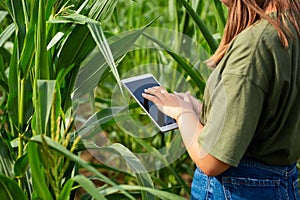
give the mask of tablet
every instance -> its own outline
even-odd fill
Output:
[[[144,74],[142,75],[141,75],[125,79],[122,79],[121,82],[129,92],[143,109],[159,129],[162,132],[164,132],[172,130],[177,128],[178,127],[176,121],[172,118],[166,115],[160,111],[154,103],[146,99],[141,94],[145,91],[143,90],[156,86],[160,86],[160,84],[155,78],[152,74]]]

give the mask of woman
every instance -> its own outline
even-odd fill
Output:
[[[171,94],[161,87],[156,87],[145,90],[144,97],[152,101],[166,114],[176,119],[184,142],[190,156],[197,166],[193,179],[191,199],[273,199],[300,199],[298,191],[298,175],[295,163],[300,156],[300,34],[300,5],[299,0],[221,0],[229,9],[229,13],[226,27],[220,46],[210,60],[209,65],[216,65],[207,83],[203,101],[202,112],[199,121],[196,99],[187,94]]]

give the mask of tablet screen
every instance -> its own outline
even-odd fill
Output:
[[[155,78],[149,75],[145,75],[143,76],[135,77],[125,80],[122,81],[123,83],[130,92],[149,115],[151,116],[152,120],[154,120],[161,130],[161,131],[165,131],[170,130],[167,127],[170,125],[174,127],[171,128],[177,128],[173,125],[175,124],[176,126],[176,121],[172,118],[168,116],[167,116],[158,109],[157,106],[150,101],[142,97],[142,92],[143,94],[144,90],[155,86],[160,86],[160,85],[155,79]],[[160,128],[165,127],[164,130]]]

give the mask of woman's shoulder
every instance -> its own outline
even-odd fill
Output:
[[[239,43],[245,46],[249,45],[255,47],[259,44],[269,44],[280,43],[280,38],[279,40],[278,34],[275,28],[275,27],[265,20],[260,20],[243,31],[235,38],[234,43]]]
[[[281,45],[280,41],[277,34],[276,29],[266,21],[262,20],[241,32],[234,40],[230,46],[228,51],[220,67],[223,75],[237,75],[254,83],[265,91],[267,90],[268,86],[268,77],[271,73],[272,59],[272,53],[276,47],[275,43]]]

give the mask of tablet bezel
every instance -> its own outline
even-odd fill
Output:
[[[158,85],[161,86],[161,85],[157,80],[151,73],[146,73],[148,74],[144,74],[128,78],[122,79],[121,82],[125,88],[129,91],[130,94],[150,118],[159,129],[161,132],[165,132],[173,130],[179,127],[174,119],[174,123],[163,126],[160,126],[147,110],[144,107],[138,99],[131,90],[132,89],[128,88],[126,84],[131,82],[138,81],[142,80],[146,78],[153,78]]]

